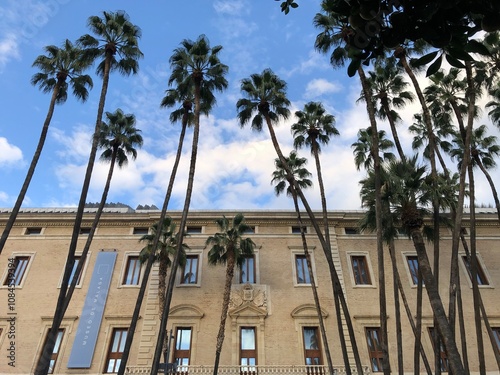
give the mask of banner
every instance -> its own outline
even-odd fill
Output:
[[[77,331],[68,362],[68,368],[90,368],[101,323],[116,259],[118,253],[107,251],[102,251],[98,253],[89,287],[84,304]]]

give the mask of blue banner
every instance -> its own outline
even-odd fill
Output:
[[[68,368],[90,368],[101,323],[116,259],[117,252],[103,252],[98,253],[89,287],[84,304],[77,331],[68,362]]]

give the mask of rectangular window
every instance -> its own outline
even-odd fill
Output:
[[[27,229],[26,227],[25,235],[40,235],[42,231],[42,228],[40,227],[28,227]]]
[[[299,226],[292,226],[292,234],[300,234],[301,232],[301,227]],[[307,227],[302,227],[305,234],[307,234]]]
[[[187,226],[186,229],[186,233],[189,234],[201,234],[202,232],[202,226]]]
[[[347,235],[353,235],[358,234],[358,229],[353,227],[347,227],[345,228],[344,228],[346,236]]]
[[[191,343],[192,331],[190,327],[178,327],[176,331],[175,348],[173,355],[173,359],[176,364],[177,362],[177,372],[187,372],[187,367],[190,363],[190,355]]]
[[[310,278],[309,269],[308,269],[306,256],[301,254],[296,254],[295,257],[296,273],[297,281],[296,279],[297,284],[309,284],[311,283]]]
[[[71,273],[68,286],[69,285],[70,285],[75,275],[76,269],[81,259],[81,256],[75,256],[74,263]],[[76,285],[80,285],[83,268],[82,268],[78,276],[77,283]]]
[[[440,337],[439,338],[438,342],[439,344],[439,351],[440,363],[441,371],[443,372],[447,372],[449,367],[448,365],[448,361],[446,352],[443,344]],[[433,327],[430,327],[429,330],[430,339],[433,346],[434,348],[434,340],[433,336],[435,331]]]
[[[303,327],[303,339],[305,359],[305,365],[323,365],[321,353],[321,349],[317,327]]]
[[[351,260],[353,272],[354,280],[356,285],[371,285],[371,281],[367,261],[366,256],[351,256]]]
[[[10,286],[17,286],[21,285],[27,269],[29,263],[30,257],[28,256],[16,256],[11,262],[9,259],[7,276],[5,280],[3,285]]]
[[[139,285],[141,265],[139,258],[139,256],[128,256],[124,275],[122,285]]]
[[[416,256],[406,256],[408,267],[413,285],[417,285],[418,283],[418,257]]]
[[[180,283],[183,284],[197,284],[198,280],[198,255],[188,255],[186,258],[186,263],[183,269],[182,275]]]
[[[248,234],[252,234],[255,233],[255,226],[248,226],[246,230],[242,233]]]
[[[480,263],[478,258],[476,256],[477,273],[476,277],[478,285],[489,285],[489,282]],[[463,255],[462,259],[467,270],[469,278],[472,280],[471,265],[467,256]]]
[[[248,256],[244,258],[241,269],[240,274],[240,283],[244,284],[248,283],[250,284],[254,284],[255,282],[255,257],[253,256]]]
[[[79,234],[82,235],[89,235],[91,231],[91,228],[89,227],[81,227],[80,230]]]
[[[257,359],[256,336],[256,331],[255,327],[240,327],[240,358],[241,372],[256,372]]]
[[[134,227],[133,230],[133,234],[136,235],[147,235],[149,233],[149,229],[146,227]]]
[[[111,341],[106,362],[105,373],[117,373],[120,366],[121,360],[123,353],[128,330],[125,328],[116,328],[113,329]]]
[[[52,374],[53,372],[54,374],[54,369],[57,361],[60,350],[61,345],[64,333],[64,329],[59,329],[58,334],[56,338],[56,342],[55,342],[52,354],[49,364],[49,368],[48,373]],[[48,335],[50,332],[50,328],[47,334],[47,338],[46,336],[45,342],[47,341]],[[44,346],[45,348],[45,343]]]
[[[372,369],[373,372],[382,372],[382,359],[383,355],[382,350],[380,343],[380,327],[367,327],[366,330],[366,334],[368,349],[369,356]]]

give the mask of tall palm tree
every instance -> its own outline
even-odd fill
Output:
[[[451,327],[446,316],[435,278],[428,259],[422,230],[424,222],[424,218],[428,213],[425,208],[434,198],[432,177],[427,176],[425,167],[417,165],[417,158],[414,157],[405,161],[394,162],[389,165],[387,174],[390,178],[385,185],[386,190],[390,191],[391,201],[391,211],[398,215],[402,227],[410,235],[418,256],[418,263],[433,312],[439,334],[447,350],[450,367],[455,374],[464,374],[464,369]]]
[[[373,71],[368,72],[367,82],[372,94],[372,98],[381,104],[376,110],[376,114],[380,119],[388,121],[390,126],[396,148],[398,152],[400,159],[404,159],[405,155],[401,145],[396,127],[396,123],[401,120],[399,115],[394,108],[402,109],[408,103],[413,102],[414,98],[414,94],[407,90],[409,83],[405,81],[401,74],[401,68],[397,67],[393,58],[378,60]],[[364,100],[366,98],[362,92],[360,99]]]
[[[214,369],[213,374],[217,375],[218,371],[220,356],[224,339],[225,325],[229,306],[232,280],[233,280],[235,267],[241,268],[245,258],[253,254],[256,245],[251,238],[242,236],[250,230],[250,226],[247,225],[243,214],[239,213],[233,218],[231,223],[225,216],[215,221],[220,231],[207,238],[206,245],[211,247],[208,253],[208,262],[212,265],[226,265],[226,276],[223,294],[222,309],[219,329],[217,337],[215,354]]]
[[[489,93],[491,97],[491,100],[486,104],[486,108],[490,109],[489,110],[488,115],[491,119],[494,124],[500,128],[500,82],[498,82],[493,88],[489,90]]]
[[[278,157],[290,180],[294,185],[303,205],[307,212],[321,244],[329,267],[334,296],[334,301],[336,305],[337,318],[342,349],[347,375],[352,375],[343,331],[341,310],[338,304],[342,304],[342,309],[347,323],[352,346],[356,361],[357,370],[362,373],[362,369],[351,320],[341,285],[340,280],[334,265],[330,244],[323,234],[317,222],[314,214],[302,190],[298,188],[278,142],[273,126],[278,123],[280,119],[287,119],[290,113],[289,108],[290,102],[286,95],[286,82],[282,80],[270,69],[266,69],[260,74],[253,74],[248,78],[242,79],[241,88],[244,98],[238,100],[236,105],[238,112],[237,116],[242,127],[250,122],[253,130],[262,132],[263,124],[267,125],[271,140]]]
[[[128,164],[128,156],[135,160],[137,156],[137,152],[136,147],[142,147],[143,139],[140,134],[141,130],[137,129],[135,125],[136,120],[134,114],[124,114],[121,109],[117,109],[114,113],[106,112],[107,122],[102,122],[100,131],[99,146],[103,151],[100,157],[101,161],[110,163],[107,177],[101,199],[83,249],[77,266],[73,274],[79,275],[82,270],[101,216],[105,206],[114,170],[115,164],[120,168]],[[73,277],[69,286],[65,299],[63,313],[67,312],[66,311],[78,281],[78,277]]]
[[[38,362],[35,372],[36,375],[46,375],[49,368],[49,363],[58,330],[63,317],[62,310],[74,261],[75,252],[86,200],[98,147],[99,141],[101,124],[109,81],[110,73],[116,71],[124,75],[136,74],[138,70],[138,60],[143,56],[138,46],[138,41],[141,35],[140,29],[129,21],[128,15],[122,11],[115,12],[103,12],[102,19],[98,16],[91,16],[88,20],[89,27],[96,37],[87,34],[78,39],[78,43],[85,49],[84,56],[95,61],[100,59],[97,69],[98,75],[102,77],[102,87],[98,106],[96,122],[92,139],[92,144],[76,215],[65,268],[51,329],[43,351]]]
[[[68,94],[68,89],[70,85],[74,96],[80,101],[85,102],[88,96],[88,90],[92,88],[93,84],[92,80],[89,75],[82,74],[90,65],[92,61],[83,57],[82,50],[73,45],[67,38],[61,48],[53,45],[44,47],[46,55],[39,55],[34,61],[33,66],[41,70],[30,79],[32,84],[39,87],[45,93],[52,93],[47,114],[44,122],[37,146],[19,194],[10,215],[0,239],[0,255],[3,249],[27,192],[30,183],[33,176],[44,145],[56,104],[62,104],[66,102]]]
[[[496,157],[500,156],[500,147],[497,143],[497,137],[493,135],[488,135],[488,130],[486,125],[482,125],[477,128],[473,129],[470,148],[471,150],[471,161],[473,166],[477,166],[485,176],[490,186],[494,199],[498,217],[500,223],[500,202],[494,182],[488,170],[496,167]],[[461,136],[455,135],[453,140],[455,147],[450,150],[451,157],[458,160],[458,168],[462,167],[461,166],[464,153],[464,143]]]
[[[213,96],[214,91],[222,92],[227,87],[228,83],[225,77],[229,68],[220,62],[219,56],[222,46],[218,45],[211,47],[208,38],[204,35],[200,35],[196,41],[186,39],[181,42],[181,46],[176,49],[170,59],[172,71],[169,81],[169,85],[175,84],[181,93],[187,91],[192,87],[194,94],[194,129],[190,164],[186,194],[179,230],[179,240],[172,264],[172,269],[169,280],[162,319],[151,372],[156,373],[158,369],[162,345],[164,338],[170,304],[172,296],[175,273],[178,267],[180,248],[184,234],[192,193],[195,172],[200,126],[200,116],[202,112],[202,98]],[[206,102],[215,103],[209,100]]]

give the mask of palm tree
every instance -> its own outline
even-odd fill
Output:
[[[137,152],[136,147],[142,147],[143,139],[140,134],[141,130],[137,129],[135,125],[136,120],[134,114],[124,114],[121,109],[117,109],[114,113],[106,112],[107,122],[102,122],[99,143],[99,147],[103,149],[100,159],[104,162],[109,162],[110,166],[101,199],[88,235],[78,264],[74,272],[77,276],[81,273],[96,230],[101,216],[105,206],[114,170],[115,163],[120,168],[128,164],[128,156],[135,160],[137,156]],[[67,294],[65,298],[63,312],[65,314],[78,280],[78,277],[73,277],[69,286]]]
[[[88,21],[89,27],[96,37],[87,34],[79,38],[78,42],[84,49],[84,57],[94,60],[103,59],[98,63],[97,72],[102,78],[103,82],[98,106],[96,123],[92,140],[92,144],[76,215],[63,277],[50,333],[39,360],[35,371],[35,375],[46,375],[49,367],[49,362],[59,327],[63,317],[61,313],[68,287],[69,280],[74,263],[74,257],[84,209],[98,147],[102,117],[104,112],[104,106],[111,72],[117,71],[124,75],[136,74],[138,70],[138,59],[143,56],[138,46],[138,40],[141,35],[140,29],[129,21],[128,15],[122,11],[115,12],[103,12],[103,17],[91,16]]]
[[[298,199],[293,182],[288,179],[287,171],[283,167],[278,157],[275,161],[276,170],[273,173],[273,177],[271,183],[276,183],[275,188],[276,195],[280,195],[286,188],[286,194],[292,197],[299,225],[304,252],[308,269],[313,296],[318,316],[321,334],[324,344],[328,367],[331,375],[334,373],[332,361],[321,308],[312,267],[305,234],[304,227],[298,203]],[[286,158],[287,163],[291,170],[296,183],[301,190],[312,186],[312,181],[308,178],[312,175],[304,166],[307,162],[307,158],[298,158],[296,151],[291,151],[289,157]]]
[[[68,86],[71,86],[73,94],[80,101],[85,102],[88,96],[88,89],[92,88],[93,84],[90,76],[82,73],[90,66],[91,61],[83,58],[81,50],[73,45],[67,38],[62,47],[62,48],[52,45],[44,47],[46,55],[39,55],[34,61],[33,66],[41,70],[30,79],[32,84],[39,87],[45,93],[52,93],[47,114],[42,129],[37,146],[24,181],[17,199],[15,203],[0,239],[0,255],[3,249],[24,199],[28,189],[43,148],[56,104],[62,104],[66,102],[68,93]]]
[[[329,267],[337,314],[341,344],[347,375],[351,374],[349,361],[342,324],[342,318],[339,303],[342,304],[342,309],[344,313],[356,361],[357,370],[362,373],[362,368],[359,358],[352,324],[338,274],[334,265],[330,244],[323,234],[316,220],[314,213],[302,191],[298,186],[282,152],[273,127],[281,119],[288,119],[290,112],[288,108],[290,102],[286,95],[286,82],[282,80],[270,69],[266,69],[260,74],[253,74],[248,78],[243,79],[241,83],[241,90],[245,97],[237,101],[238,119],[242,127],[250,122],[253,130],[261,132],[264,121],[267,126],[274,147],[278,157],[290,180],[294,185],[303,205],[307,212],[321,244]]]
[[[491,119],[494,124],[500,128],[500,82],[498,82],[493,88],[489,90],[489,93],[492,98],[486,105],[486,108],[491,108],[488,113],[488,115]]]
[[[500,147],[497,143],[497,137],[492,135],[487,135],[487,125],[482,125],[477,128],[473,129],[470,148],[471,150],[471,161],[473,166],[477,166],[485,176],[491,188],[495,203],[498,217],[500,223],[500,202],[496,188],[492,178],[487,169],[492,169],[496,167],[495,157],[500,156]],[[458,160],[458,168],[462,167],[461,166],[464,153],[464,143],[461,136],[456,135],[453,140],[456,147],[451,149],[450,152],[451,157]]]
[[[193,135],[191,157],[186,194],[179,230],[179,240],[172,264],[172,269],[169,280],[162,319],[151,372],[157,373],[166,327],[169,309],[172,296],[175,273],[178,267],[180,248],[184,234],[192,193],[195,172],[200,126],[200,116],[203,110],[203,98],[213,97],[214,90],[221,92],[227,87],[228,83],[225,77],[229,68],[220,62],[219,54],[223,47],[219,45],[211,47],[208,38],[204,35],[200,35],[196,41],[186,39],[181,42],[181,46],[175,50],[170,60],[172,71],[169,81],[169,85],[176,84],[180,93],[185,93],[192,89],[194,93],[194,131]],[[206,103],[215,103],[210,98]]]
[[[226,265],[226,275],[223,296],[221,317],[219,329],[217,337],[213,375],[217,375],[218,371],[220,355],[224,339],[225,326],[230,299],[231,287],[235,267],[241,268],[245,258],[253,254],[256,245],[251,238],[243,238],[243,235],[251,229],[245,222],[244,214],[238,213],[233,219],[231,224],[225,216],[216,220],[217,225],[220,231],[207,238],[205,246],[212,246],[208,253],[208,262],[212,265]]]
[[[372,128],[367,128],[365,129],[360,129],[357,134],[358,140],[351,145],[354,155],[354,160],[357,170],[359,171],[362,165],[365,170],[372,170],[373,160],[371,156]],[[386,138],[386,133],[383,129],[378,131],[379,149],[381,155],[379,156],[381,161],[391,161],[395,159],[395,155],[389,150],[394,147],[394,143],[390,140]]]
[[[392,108],[402,109],[409,102],[414,101],[414,94],[407,90],[408,84],[400,73],[401,69],[397,67],[393,58],[378,60],[373,71],[368,72],[367,84],[370,88],[373,99],[380,103],[380,107],[376,109],[376,114],[380,119],[388,121],[390,126],[396,148],[401,159],[405,158],[404,152],[400,143],[398,133],[396,127],[396,123],[401,120],[400,115]],[[362,92],[360,99],[365,100],[364,94]]]
[[[463,366],[451,327],[446,316],[437,285],[436,279],[432,272],[427,254],[422,230],[424,223],[424,217],[429,213],[425,208],[434,198],[432,177],[427,176],[425,167],[417,165],[417,158],[414,157],[405,161],[394,162],[389,165],[387,173],[390,178],[385,184],[385,189],[390,192],[391,202],[391,211],[398,215],[402,228],[410,235],[417,253],[419,267],[432,309],[439,334],[447,350],[450,367],[455,374],[464,374]],[[433,240],[436,241],[436,235]]]

